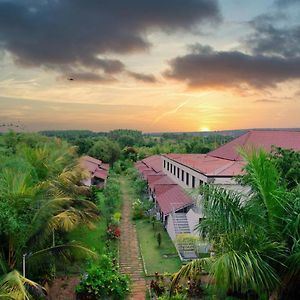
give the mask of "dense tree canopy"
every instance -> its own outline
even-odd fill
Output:
[[[93,252],[74,241],[69,241],[65,233],[71,231],[81,223],[91,227],[100,215],[96,205],[87,200],[88,189],[81,185],[81,181],[86,175],[78,165],[78,158],[74,147],[70,147],[68,143],[55,138],[50,139],[36,134],[18,134],[11,132],[0,137],[0,264],[0,293],[8,293],[14,299],[22,299],[28,297],[28,289],[24,289],[20,282],[34,287],[37,285],[21,276],[23,255],[26,255],[27,273],[32,280],[47,276],[55,263],[58,267],[58,263],[55,259],[58,255],[62,264],[64,259],[71,259],[93,255]]]

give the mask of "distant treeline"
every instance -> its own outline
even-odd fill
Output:
[[[153,134],[144,134],[140,131],[127,129],[118,129],[107,132],[95,132],[87,130],[74,130],[52,131],[43,131],[39,133],[47,136],[60,138],[65,140],[77,147],[77,151],[79,155],[83,155],[87,154],[100,159],[106,162],[113,163],[119,159],[129,159],[135,161],[154,154],[169,153],[206,153],[231,140],[234,136],[214,135],[197,135],[189,133],[163,133],[159,135]]]

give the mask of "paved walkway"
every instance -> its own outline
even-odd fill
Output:
[[[147,288],[145,280],[143,276],[143,267],[141,257],[139,251],[139,247],[137,239],[137,235],[135,225],[132,223],[130,214],[131,210],[131,202],[128,193],[128,188],[125,179],[121,179],[120,181],[123,200],[122,216],[120,228],[121,228],[120,247],[120,265],[122,273],[129,274],[131,279],[132,285],[132,292],[128,299],[135,300],[144,300],[145,298]]]

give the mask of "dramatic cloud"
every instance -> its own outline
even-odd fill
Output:
[[[208,46],[203,46],[198,44],[192,47],[192,52],[186,55],[172,59],[169,63],[171,68],[164,73],[166,77],[185,82],[192,88],[213,88],[236,87],[240,87],[244,85],[251,86],[255,88],[261,88],[274,86],[278,83],[291,79],[300,79],[300,57],[291,58],[273,57],[258,55],[250,55],[237,51],[216,51],[212,48]]]
[[[128,53],[149,48],[151,44],[147,41],[146,34],[151,30],[164,30],[170,32],[177,30],[189,30],[193,26],[202,22],[214,22],[220,19],[217,0],[153,0],[149,1],[133,0],[43,0],[20,1],[16,0],[0,1],[0,48],[10,52],[20,64],[31,66],[41,66],[67,73],[71,71],[75,72],[79,68],[85,68],[84,72],[97,70],[109,74],[123,71],[124,66],[121,61],[102,58],[109,53]]]
[[[259,54],[268,55],[279,55],[285,57],[295,57],[300,55],[300,24],[292,27],[278,28],[272,23],[272,19],[264,15],[256,18],[250,22],[251,27],[254,29],[254,33],[247,37],[245,41],[246,47],[252,51],[255,55]]]
[[[128,72],[128,75],[133,78],[139,81],[142,81],[148,83],[156,83],[157,81],[154,75],[150,74],[145,74],[133,72]]]
[[[276,0],[275,2],[279,7],[283,7],[288,6],[294,4],[300,4],[300,1],[298,0]]]

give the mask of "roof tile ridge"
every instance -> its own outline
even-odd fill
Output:
[[[249,130],[249,131],[245,133],[245,137],[246,136],[244,141],[242,145],[242,148],[244,148],[244,147],[251,135],[254,130]],[[240,154],[236,153],[236,155],[234,159],[232,160],[234,161],[238,161],[239,159],[238,160],[239,155]],[[238,152],[236,150],[234,151]]]
[[[221,167],[214,172],[215,175],[217,175],[229,168],[234,165],[237,161],[238,160],[230,160],[229,163],[228,162],[225,166]]]

